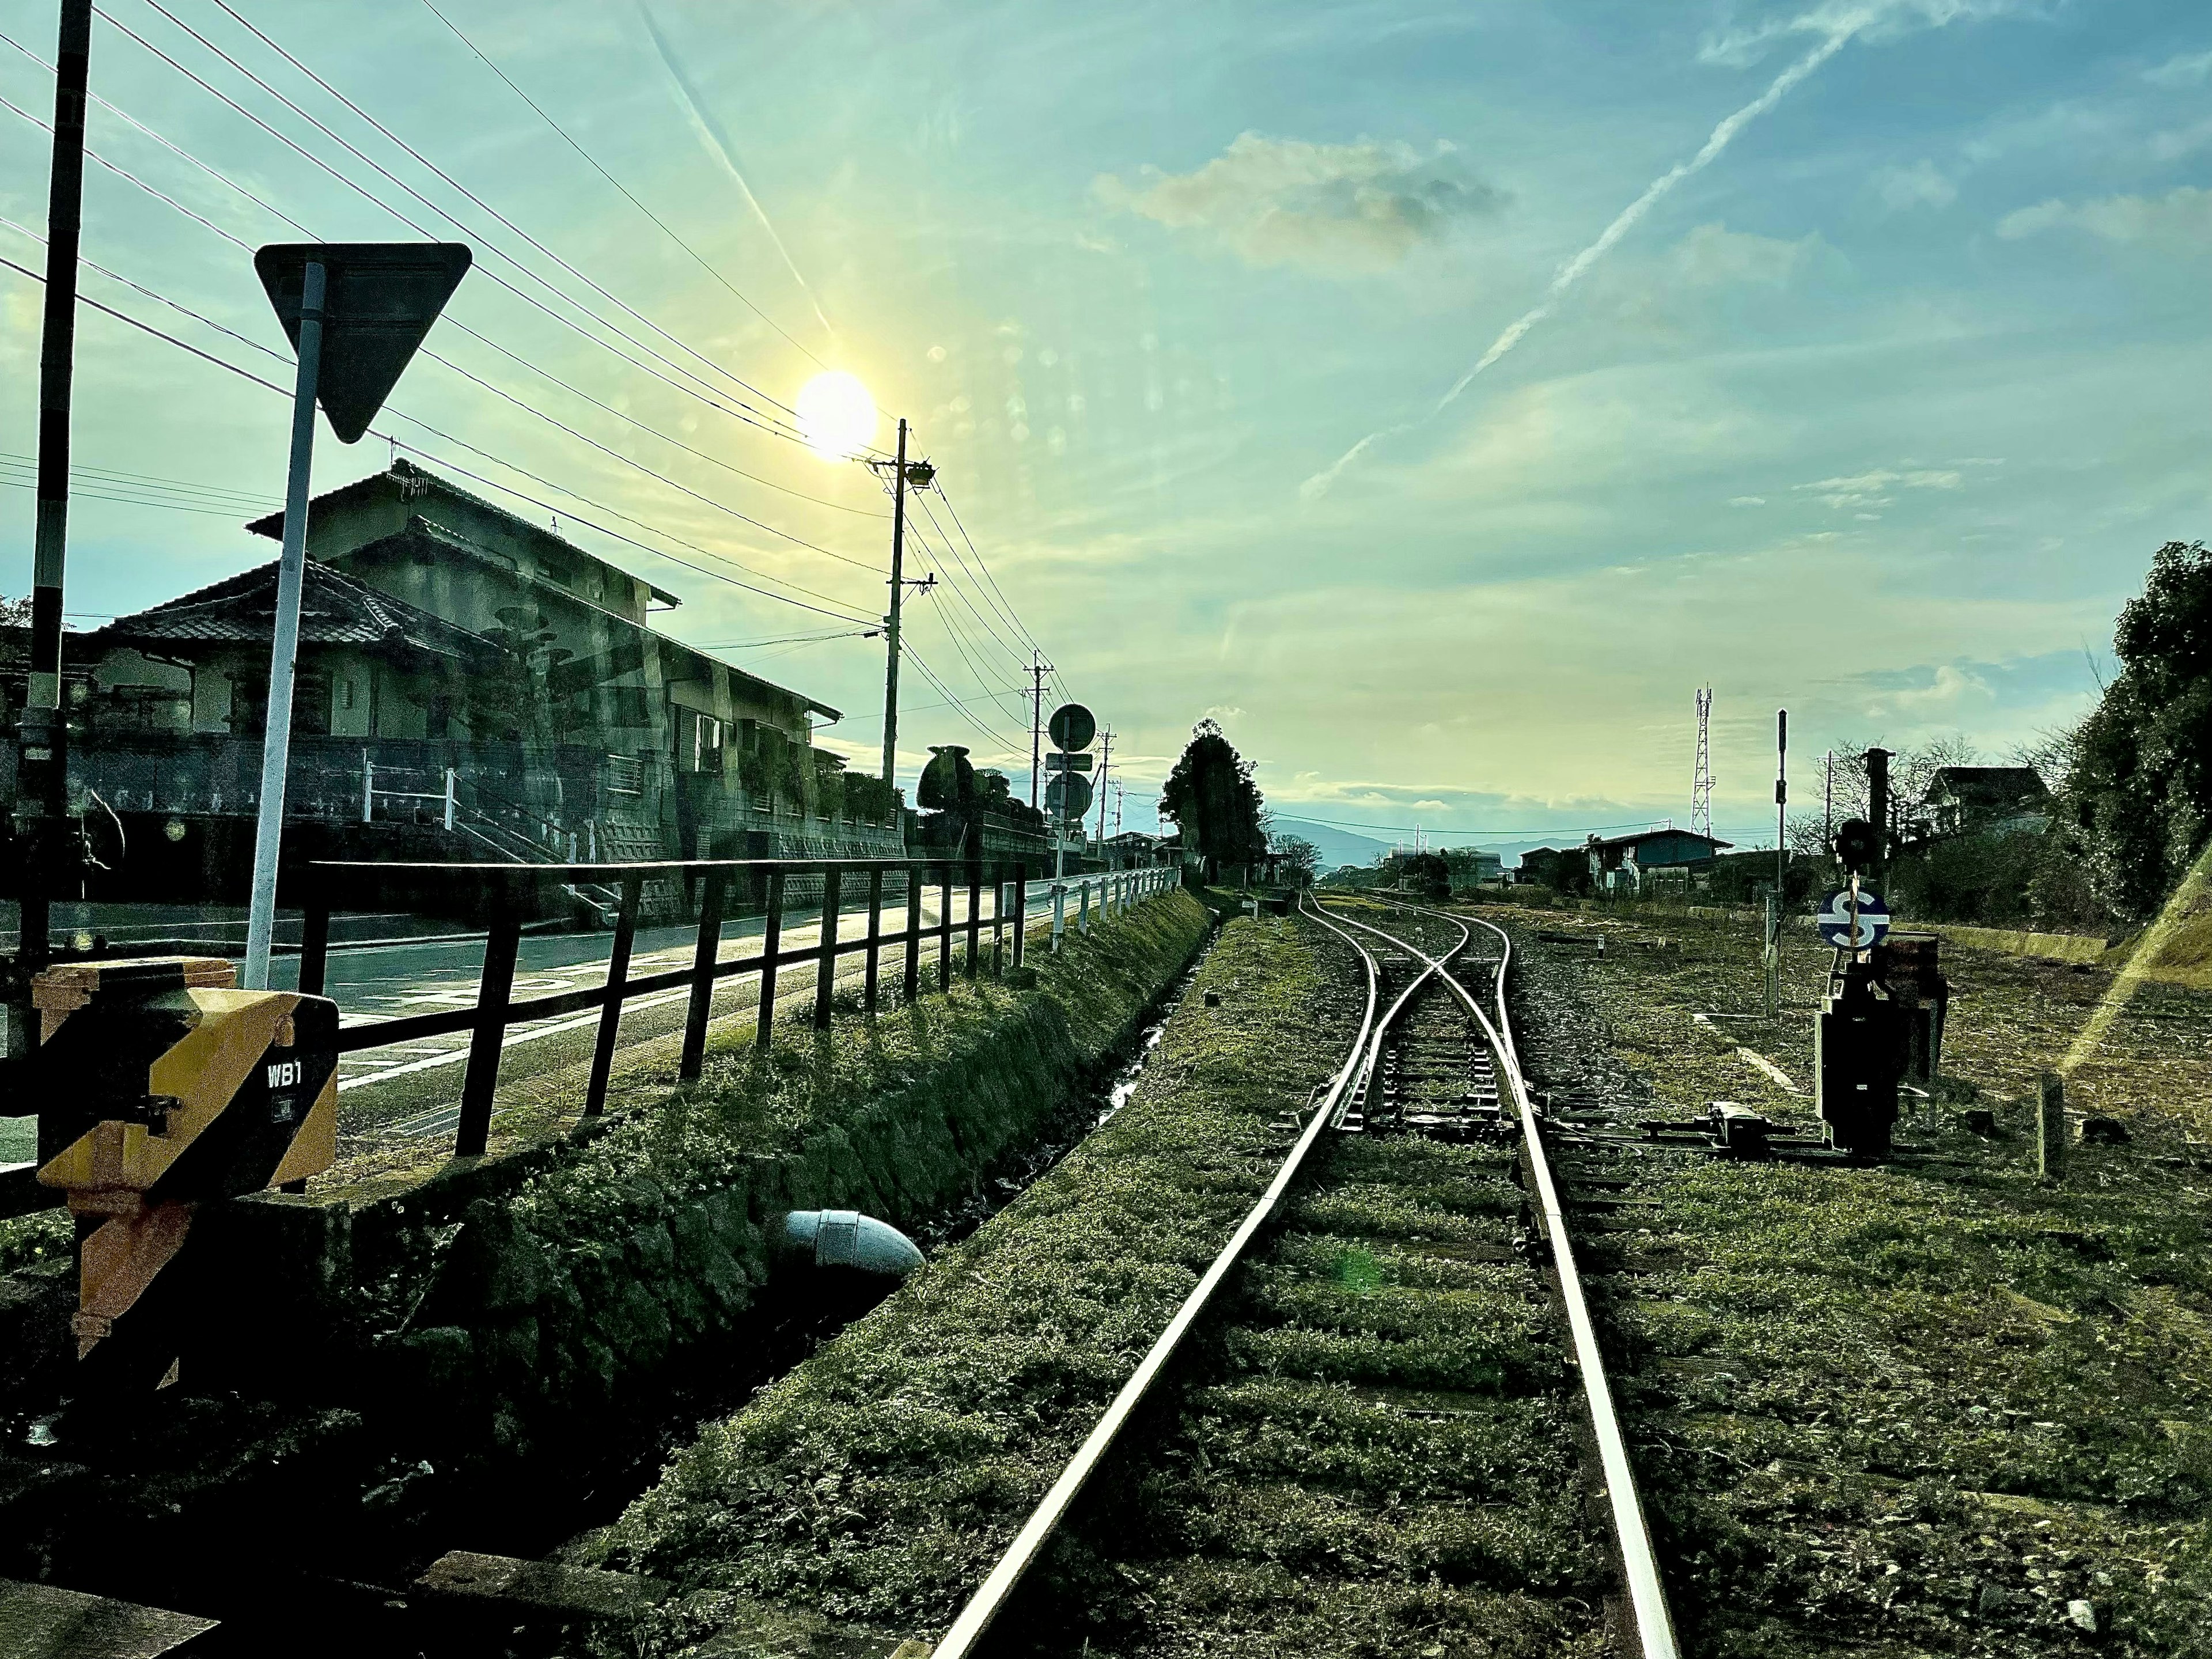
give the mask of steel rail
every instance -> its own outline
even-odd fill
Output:
[[[1626,1580],[1644,1659],[1679,1659],[1679,1649],[1649,1529],[1581,1280],[1559,1192],[1542,1142],[1539,1116],[1528,1095],[1510,1033],[1507,1006],[1507,976],[1512,957],[1512,941],[1502,928],[1477,918],[1475,923],[1498,934],[1505,949],[1497,970],[1495,1020],[1443,963],[1459,947],[1437,958],[1399,937],[1345,916],[1349,924],[1390,940],[1436,966],[1442,979],[1483,1027],[1500,1060],[1523,1128],[1522,1143],[1536,1183],[1604,1480]],[[1457,924],[1461,919],[1421,907],[1402,906],[1413,913]]]
[[[1371,1064],[1370,1034],[1376,1030],[1379,969],[1372,954],[1334,924],[1327,922],[1357,951],[1366,973],[1366,998],[1360,1026],[1344,1061],[1275,1176],[1104,1412],[1099,1420],[933,1651],[933,1659],[968,1659],[1007,1602],[1134,1412],[1250,1243],[1274,1212],[1352,1082]]]

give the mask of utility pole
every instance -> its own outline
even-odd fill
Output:
[[[1833,790],[1833,752],[1832,749],[1825,753],[1824,817],[1823,849],[1832,849],[1833,842],[1832,804]]]
[[[1103,848],[1105,838],[1106,805],[1106,788],[1110,766],[1111,744],[1115,734],[1110,727],[1102,733],[1102,753],[1098,777],[1098,838]]]
[[[1787,709],[1777,711],[1778,772],[1775,790],[1778,826],[1775,882],[1768,911],[1768,939],[1766,968],[1766,1016],[1771,1020],[1778,1018],[1783,906],[1786,892],[1787,845],[1786,827],[1787,781],[1786,778]]]
[[[907,447],[909,426],[903,416],[898,422],[896,459],[892,465],[894,506],[889,611],[884,619],[887,644],[885,712],[884,726],[883,779],[890,786],[895,779],[899,664],[903,588],[907,584],[902,574],[904,502],[908,487],[927,488],[934,477],[934,468],[926,460],[908,464]],[[926,587],[933,585],[933,575],[915,585]],[[870,462],[871,468],[880,471],[884,463]]]
[[[63,0],[60,9],[48,220],[48,252],[42,329],[30,658],[18,761],[17,810],[31,855],[20,863],[19,951],[27,967],[44,963],[48,947],[51,888],[62,860],[66,808],[66,724],[62,705],[63,616],[69,488],[74,335],[81,230],[85,125],[92,0]]]
[[[1868,793],[1868,818],[1874,830],[1875,852],[1869,872],[1871,884],[1876,892],[1887,895],[1887,860],[1890,835],[1891,805],[1888,766],[1891,752],[1878,747],[1865,751],[1864,759]]]
[[[894,525],[890,577],[890,607],[885,621],[887,634],[887,668],[883,750],[883,777],[887,786],[893,783],[895,775],[900,635],[903,584],[902,551],[908,422],[902,416],[898,423],[896,456],[894,471]]]
[[[1042,690],[1044,678],[1054,672],[1054,665],[1042,661],[1041,653],[1033,647],[1030,672],[1033,679],[1032,769],[1030,804],[1034,811],[1040,806],[1040,785],[1041,742],[1042,732]]]

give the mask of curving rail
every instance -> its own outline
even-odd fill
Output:
[[[1401,937],[1348,917],[1331,915],[1303,894],[1300,912],[1345,940],[1362,963],[1366,982],[1365,1006],[1353,1042],[1275,1176],[934,1650],[933,1659],[969,1659],[1181,1344],[1283,1200],[1325,1128],[1341,1126],[1346,1108],[1379,1064],[1386,1034],[1432,977],[1450,990],[1480,1025],[1499,1063],[1522,1129],[1522,1141],[1549,1239],[1614,1524],[1620,1555],[1644,1659],[1678,1659],[1679,1653],[1649,1533],[1577,1269],[1559,1194],[1540,1133],[1540,1117],[1522,1075],[1505,1002],[1512,943],[1504,930],[1478,918],[1473,923],[1498,935],[1504,950],[1497,967],[1494,1010],[1486,1010],[1449,966],[1473,940],[1468,920],[1413,905],[1400,908],[1458,929],[1458,940],[1435,955]],[[1352,929],[1410,953],[1421,966],[1378,1019],[1381,980],[1377,959]]]
[[[1098,1422],[933,1652],[933,1659],[964,1659],[973,1653],[1120,1434],[1217,1291],[1287,1193],[1310,1151],[1372,1061],[1380,984],[1378,966],[1371,953],[1340,929],[1336,929],[1357,951],[1365,971],[1366,995],[1360,1025],[1342,1066],[1334,1076],[1275,1176],[1108,1407]]]
[[[1507,979],[1512,955],[1511,938],[1493,924],[1474,918],[1475,924],[1497,934],[1504,946],[1495,977],[1495,1009],[1487,1012],[1446,966],[1469,937],[1461,918],[1410,904],[1401,908],[1462,927],[1462,941],[1437,957],[1401,938],[1346,916],[1349,925],[1387,939],[1421,959],[1480,1024],[1498,1054],[1521,1122],[1525,1155],[1536,1184],[1613,1522],[1619,1551],[1644,1659],[1677,1659],[1679,1650],[1648,1527],[1574,1255],[1559,1192],[1540,1131],[1540,1115],[1528,1095],[1512,1039],[1507,1006]]]

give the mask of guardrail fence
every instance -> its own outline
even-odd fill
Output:
[[[921,995],[923,943],[934,942],[937,989],[949,991],[955,972],[956,933],[965,940],[959,972],[969,979],[1024,965],[1030,882],[1021,865],[1004,862],[896,860],[662,861],[622,864],[456,864],[323,862],[308,865],[299,989],[319,995],[325,990],[332,911],[398,884],[481,902],[489,924],[476,1006],[340,1028],[338,1053],[361,1052],[466,1030],[471,1036],[453,1155],[477,1156],[485,1150],[506,1030],[518,1024],[600,1010],[583,1115],[602,1114],[625,1001],[633,998],[689,988],[678,1078],[690,1082],[701,1075],[716,981],[758,973],[757,1046],[771,1042],[780,970],[814,963],[813,1025],[830,1024],[839,957],[863,955],[862,1007],[870,1018],[880,1013],[884,949],[898,946],[902,1003]],[[600,987],[516,1000],[513,992],[522,925],[550,891],[599,885],[619,892],[606,980]],[[698,884],[698,925],[691,966],[631,978],[629,970],[642,888],[656,878]],[[1080,929],[1089,932],[1094,895],[1102,918],[1178,883],[1173,868],[1153,867],[1052,881],[1051,948],[1059,949],[1070,890],[1079,896]],[[766,892],[761,949],[751,956],[721,959],[722,928],[737,881],[760,877]],[[788,949],[782,945],[788,885],[819,877],[818,939]],[[904,915],[895,932],[884,930],[887,890]],[[924,924],[924,899],[936,890],[937,919]],[[866,931],[846,938],[845,921],[863,915]],[[846,908],[865,888],[865,911]],[[982,943],[989,929],[988,969]]]

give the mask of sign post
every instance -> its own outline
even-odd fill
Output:
[[[1087,707],[1071,702],[1054,709],[1048,727],[1054,746],[1048,766],[1054,774],[1046,790],[1046,811],[1053,826],[1054,916],[1052,937],[1055,951],[1061,933],[1066,828],[1069,821],[1079,821],[1086,811],[1093,793],[1088,775],[1092,758],[1085,752],[1097,732],[1096,720]]]
[[[268,245],[257,252],[254,264],[278,317],[296,345],[297,368],[277,598],[264,715],[264,744],[243,981],[246,989],[268,989],[297,653],[315,411],[319,403],[341,442],[358,441],[471,263],[470,249],[458,244]]]

